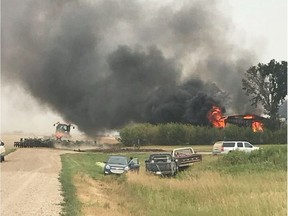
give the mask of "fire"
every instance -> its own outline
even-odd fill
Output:
[[[245,115],[244,114],[243,119],[254,119],[254,116],[252,115]]]
[[[264,118],[260,116],[248,114],[244,115],[238,115],[226,116],[228,117],[223,116],[222,112],[220,108],[214,105],[210,110],[207,115],[207,117],[214,127],[219,128],[225,128],[227,123],[233,124],[237,125],[241,127],[245,126],[248,127],[250,126],[252,128],[253,132],[263,132],[264,125],[262,121]]]
[[[261,117],[255,115],[251,115],[247,114],[249,115],[245,115],[244,114],[243,119],[250,120],[252,120],[251,125],[253,132],[263,132],[263,127],[264,127],[263,123],[259,120]]]
[[[259,121],[253,121],[252,124],[252,128],[253,132],[263,132],[263,123]]]
[[[216,106],[212,106],[211,110],[208,112],[207,116],[209,120],[213,125],[214,127],[219,128],[224,128],[226,125],[226,121],[225,123],[226,117],[224,117],[220,108]]]

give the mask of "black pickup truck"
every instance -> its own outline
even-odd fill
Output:
[[[146,171],[154,173],[158,175],[176,175],[178,169],[177,166],[176,161],[172,158],[171,154],[167,153],[163,153],[159,154],[152,154],[150,155],[148,160],[145,161],[145,163]]]

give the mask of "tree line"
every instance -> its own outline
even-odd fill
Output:
[[[287,62],[285,61],[278,62],[273,59],[267,64],[259,63],[255,66],[250,67],[244,74],[245,79],[242,79],[242,86],[245,93],[250,99],[252,106],[261,106],[263,109],[265,114],[269,116],[266,122],[266,127],[264,132],[258,133],[253,132],[250,127],[240,127],[233,125],[220,129],[210,127],[196,126],[188,124],[172,123],[153,125],[148,123],[131,125],[126,126],[120,130],[120,137],[119,141],[125,145],[130,146],[138,144],[141,145],[173,145],[196,144],[211,144],[219,140],[246,140],[254,144],[281,144],[287,143],[287,123],[283,126],[279,119],[279,107],[284,102],[287,97]]]
[[[255,133],[248,127],[240,127],[233,125],[231,125],[223,129],[208,127],[195,126],[188,124],[173,123],[153,125],[148,123],[140,124],[129,125],[119,130],[120,136],[119,141],[126,146],[131,146],[139,144],[140,146],[147,145],[202,145],[213,144],[217,141],[222,140],[241,140],[248,141],[253,144],[283,144],[287,143],[287,126],[284,126],[277,130],[264,129],[264,132]]]

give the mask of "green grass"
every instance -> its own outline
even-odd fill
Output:
[[[283,160],[287,161],[287,154],[281,154],[281,152],[286,150],[280,148],[267,146],[267,151],[252,158],[254,162],[248,160],[242,163],[238,163],[240,155],[235,156],[238,162],[231,164],[224,160],[225,156],[221,156],[203,155],[203,161],[178,174],[175,178],[163,178],[156,176],[147,174],[144,169],[144,162],[148,157],[150,153],[133,153],[126,156],[139,157],[142,169],[141,168],[139,175],[135,174],[123,175],[119,177],[115,176],[104,176],[102,167],[96,164],[107,160],[109,154],[97,153],[66,154],[61,156],[63,166],[60,178],[62,184],[64,199],[63,205],[64,209],[63,215],[84,215],[82,210],[86,207],[79,199],[76,194],[77,189],[74,185],[73,178],[76,175],[86,175],[94,181],[105,182],[109,187],[106,192],[108,196],[111,196],[111,202],[116,202],[124,208],[132,215],[152,216],[171,215],[209,215],[218,216],[233,215],[237,216],[248,215],[259,216],[282,215],[286,215],[287,209],[286,201],[287,173],[285,167],[279,165]],[[269,165],[262,159],[265,158],[273,162]],[[273,160],[273,158],[279,158],[280,155],[281,161]],[[99,205],[95,205],[95,209],[100,208]],[[105,203],[107,207],[113,204]],[[256,157],[260,160],[255,163]],[[233,155],[228,156],[234,160]],[[270,158],[266,158],[267,154]]]
[[[187,171],[186,178],[174,183],[164,184],[160,185],[158,180],[153,180],[155,184],[159,183],[157,187],[135,183],[130,185],[127,184],[122,187],[122,192],[128,194],[131,200],[139,199],[137,202],[130,205],[131,201],[127,206],[136,215],[136,211],[142,210],[141,215],[164,215],[228,215],[284,215],[286,211],[285,192],[284,184],[286,175],[283,171],[275,176],[271,174],[259,175],[252,176],[247,174],[239,176],[232,176],[218,175],[212,172],[203,172],[196,175],[191,171]],[[266,182],[273,182],[273,188]],[[273,198],[273,202],[269,200]],[[268,199],[267,195],[271,196]],[[145,206],[145,211],[142,206]]]
[[[76,198],[76,189],[73,183],[73,178],[76,174],[81,173],[89,174],[92,178],[97,179],[103,179],[102,173],[102,168],[96,165],[96,162],[102,162],[107,159],[107,155],[103,154],[98,154],[89,153],[85,154],[67,154],[61,155],[62,166],[62,170],[60,175],[60,179],[62,186],[63,194],[64,198],[63,209],[63,215],[67,215],[72,216],[81,215],[81,205],[80,201]]]

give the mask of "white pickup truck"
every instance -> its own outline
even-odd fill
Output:
[[[171,154],[173,158],[174,158],[177,163],[178,168],[187,167],[193,164],[193,163],[202,161],[202,156],[201,154],[197,154],[193,149],[194,148],[188,147],[184,147],[186,148],[177,148],[172,150]]]
[[[1,140],[0,149],[0,155],[1,157],[0,162],[4,161],[4,157],[5,149],[4,143],[1,139],[0,142]]]

